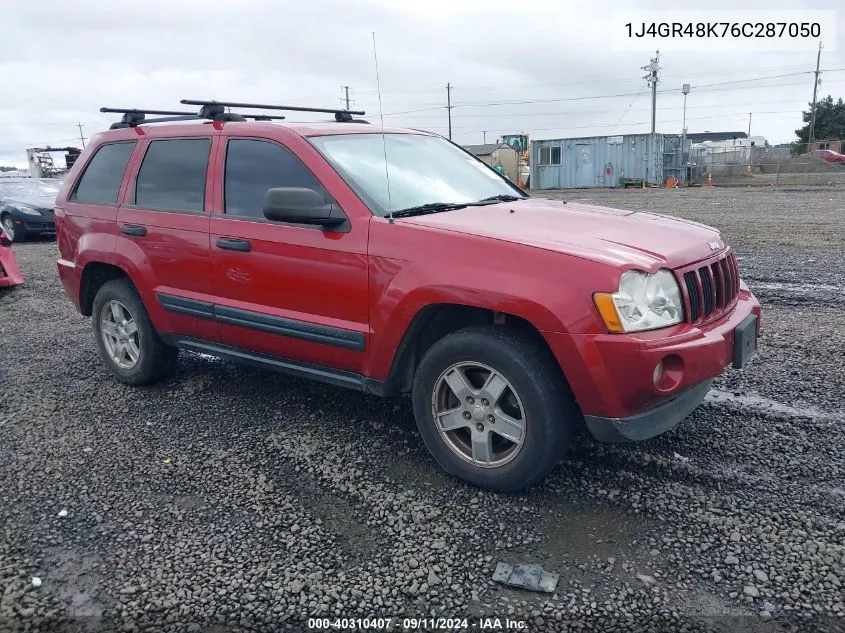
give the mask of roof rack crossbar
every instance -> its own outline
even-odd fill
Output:
[[[141,109],[127,108],[115,108],[101,107],[99,111],[103,113],[139,114],[166,115],[191,115],[196,116],[195,112],[176,111],[166,110]]]
[[[220,106],[238,108],[245,108],[275,110],[282,110],[304,112],[310,112],[334,114],[365,115],[365,111],[357,111],[342,109],[313,108],[309,107],[259,104],[208,100],[201,100],[183,99],[179,102],[185,105],[214,106]]]

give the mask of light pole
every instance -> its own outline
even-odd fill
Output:
[[[690,91],[690,84],[686,83],[682,87],[682,92],[684,96],[683,115],[683,119],[681,151],[681,161],[684,166],[684,171],[685,181],[688,180],[685,155],[686,147],[686,108],[687,96]]]

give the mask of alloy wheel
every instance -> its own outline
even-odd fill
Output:
[[[13,220],[11,216],[6,216],[3,220],[3,226],[5,230],[9,235],[13,242],[16,240],[15,231]]]
[[[120,368],[126,370],[132,369],[137,363],[140,357],[140,342],[137,324],[134,318],[124,304],[116,300],[110,300],[102,308],[100,319],[100,331],[105,348],[112,361]]]
[[[478,362],[459,362],[445,370],[436,381],[432,396],[432,409],[436,427],[448,447],[459,457],[477,467],[488,468],[500,467],[514,459],[524,444],[526,429],[526,419],[520,398],[512,384],[497,370]]]

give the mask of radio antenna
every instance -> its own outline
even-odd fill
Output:
[[[372,32],[374,58],[377,84],[377,88],[379,107],[379,113],[381,128],[381,133],[383,145],[383,151],[385,163],[385,170],[388,204],[388,215],[389,223],[394,224],[392,205],[390,192],[389,173],[387,157],[386,140],[384,129],[383,113],[382,108],[382,99],[381,95],[376,44],[376,39],[375,32]]]

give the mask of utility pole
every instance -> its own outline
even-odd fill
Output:
[[[751,133],[751,127],[752,113],[749,113],[748,128],[748,132],[747,134],[750,139]]]
[[[650,59],[650,63],[640,68],[648,73],[643,77],[651,89],[652,95],[651,128],[651,133],[648,145],[648,162],[645,169],[645,177],[643,181],[643,187],[649,179],[649,172],[653,155],[655,142],[656,120],[656,107],[658,76],[659,68],[659,50],[657,50],[655,57]]]
[[[82,129],[83,125],[79,122],[78,121],[77,126],[79,128],[81,144],[83,149],[85,148],[85,140],[84,138]]]
[[[686,122],[686,112],[687,96],[690,91],[690,84],[684,83],[682,86],[682,93],[684,97],[683,112],[682,134],[681,139],[681,163],[684,168],[684,182],[688,183],[689,180],[686,165],[687,161],[686,156],[686,137],[687,133]]]
[[[481,132],[483,133],[483,144],[486,144],[486,130]]]
[[[812,113],[809,137],[808,151],[810,151],[810,146],[814,140],[817,99],[817,89],[820,82],[820,56],[822,48],[822,43],[820,40],[817,56],[817,62],[816,69],[814,73],[814,84],[812,106]]]
[[[345,98],[346,110],[347,110],[351,109],[350,108],[349,87],[350,86],[346,85],[343,88],[345,92]]]
[[[452,134],[451,111],[452,108],[451,103],[451,86],[448,82],[446,87],[447,91],[447,101],[448,123],[448,137],[451,141]]]
[[[656,122],[656,111],[657,85],[659,81],[658,73],[660,69],[659,64],[659,49],[655,57],[650,59],[650,63],[640,68],[648,73],[642,78],[646,80],[652,92],[651,132],[651,134],[655,134]]]

